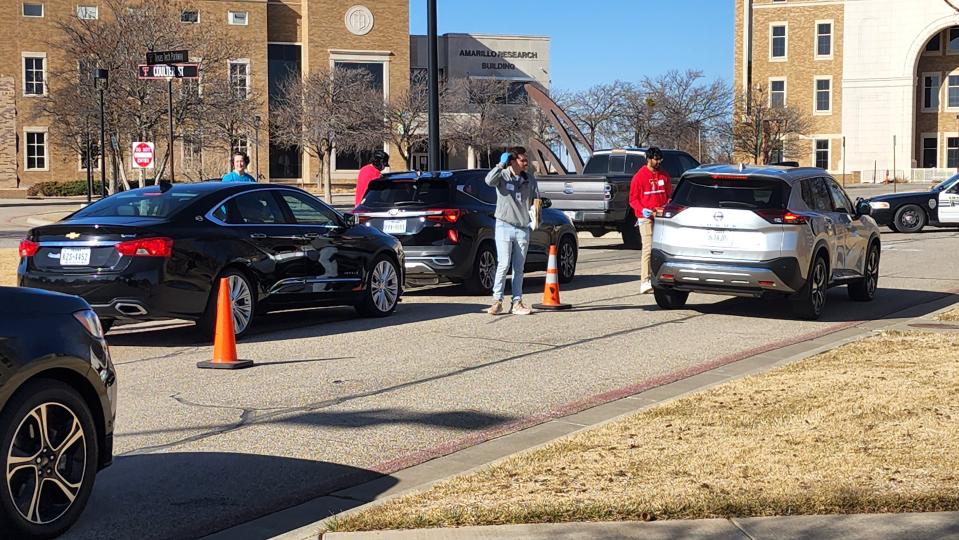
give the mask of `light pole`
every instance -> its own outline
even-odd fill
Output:
[[[428,125],[428,157],[430,170],[434,172],[438,171],[440,167],[439,116],[438,62],[437,27],[437,0],[427,0],[428,6]]]
[[[259,151],[259,130],[261,121],[261,117],[257,114],[254,118],[254,125],[255,135],[254,139],[255,147],[255,168],[256,180],[259,182],[260,178],[259,157],[258,159]]]
[[[99,68],[95,70],[95,77],[94,81],[96,89],[99,91],[100,125],[99,146],[101,181],[101,198],[105,198],[107,194],[105,163],[105,124],[104,93],[108,86],[108,70]]]

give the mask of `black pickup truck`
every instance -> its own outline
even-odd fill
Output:
[[[641,245],[635,217],[629,206],[629,190],[632,177],[646,162],[646,148],[632,148],[597,150],[590,157],[586,164],[582,175],[542,176],[537,178],[539,189],[543,196],[551,199],[553,209],[562,211],[572,220],[578,231],[587,231],[598,237],[610,232],[621,232],[625,246],[638,249]],[[687,153],[677,150],[663,150],[663,167],[670,177],[674,187],[685,170],[699,167],[699,162]]]

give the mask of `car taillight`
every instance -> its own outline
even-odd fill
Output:
[[[452,228],[451,228],[447,230],[447,235],[451,243],[456,244],[458,244],[458,233],[456,229]]]
[[[354,212],[353,215],[355,218],[357,224],[364,224],[370,221],[370,217],[366,213]]]
[[[172,253],[173,241],[171,238],[158,237],[156,238],[148,238],[126,241],[116,244],[115,248],[122,256],[170,257]]]
[[[31,257],[35,255],[39,248],[39,243],[26,239],[20,241],[19,248],[19,253],[20,257],[24,258]]]
[[[804,215],[797,214],[785,209],[760,209],[753,211],[758,215],[770,223],[779,224],[805,224],[809,222]]]
[[[674,217],[679,213],[686,209],[688,207],[678,204],[670,203],[663,207],[659,207],[655,209],[655,216],[660,218],[664,218],[668,219]]]
[[[440,210],[427,210],[426,219],[430,221],[439,222],[456,223],[461,215],[461,210],[457,209],[442,209]]]

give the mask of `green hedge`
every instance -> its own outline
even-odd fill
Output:
[[[28,190],[28,196],[71,196],[86,195],[87,191],[87,184],[86,180],[75,180],[73,181],[52,181],[42,182],[32,185]],[[98,193],[99,182],[95,182],[94,191]]]

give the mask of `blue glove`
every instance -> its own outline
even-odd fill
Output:
[[[503,152],[500,157],[500,160],[499,165],[502,167],[506,167],[508,163],[511,156],[509,152]]]
[[[643,208],[642,212],[642,216],[645,218],[649,218],[653,215],[653,211],[652,210],[647,208]]]

